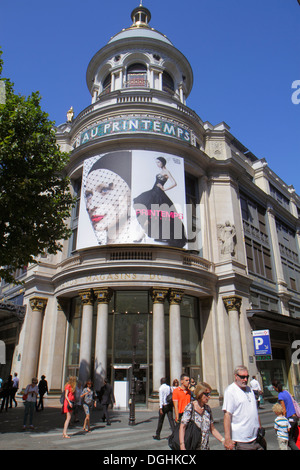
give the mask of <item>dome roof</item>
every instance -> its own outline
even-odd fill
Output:
[[[148,38],[158,40],[168,44],[172,46],[172,43],[165,35],[154,29],[149,27],[149,23],[151,18],[151,14],[149,10],[140,4],[140,6],[136,8],[132,11],[131,16],[133,23],[129,28],[124,29],[111,38],[108,44],[121,40],[132,38]]]

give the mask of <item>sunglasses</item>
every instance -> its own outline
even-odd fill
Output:
[[[211,395],[211,393],[209,392],[204,392],[203,395],[207,396],[205,397],[210,397]]]
[[[242,375],[236,374],[239,378],[243,380],[243,379],[248,380],[249,379],[249,375]]]

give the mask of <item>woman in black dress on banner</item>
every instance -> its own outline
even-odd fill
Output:
[[[170,172],[166,167],[166,159],[160,156],[156,159],[156,163],[160,171],[157,175],[153,188],[137,196],[133,201],[137,218],[143,230],[143,236],[138,241],[142,241],[144,234],[158,242],[168,245],[182,248],[186,243],[186,239],[184,231],[183,218],[183,214],[177,212],[176,208],[170,198],[167,196],[166,191],[174,188],[177,184]],[[166,186],[167,182],[171,184]]]

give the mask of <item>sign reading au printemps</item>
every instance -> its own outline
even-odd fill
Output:
[[[128,118],[107,120],[93,126],[80,133],[75,142],[75,147],[79,146],[100,138],[112,135],[128,133],[142,133],[157,134],[172,137],[188,143],[193,144],[193,140],[191,131],[173,122],[165,120],[143,117],[126,117]]]

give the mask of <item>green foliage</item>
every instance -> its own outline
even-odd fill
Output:
[[[51,255],[62,249],[61,241],[70,237],[70,231],[66,224],[66,220],[70,217],[71,208],[74,201],[69,190],[69,180],[65,175],[64,170],[69,158],[68,154],[61,152],[56,142],[53,122],[49,121],[48,116],[40,107],[40,96],[38,92],[33,93],[27,98],[14,93],[13,86],[9,79],[1,79],[3,63],[0,50],[0,79],[5,81],[5,103],[0,105],[0,259],[0,276],[8,282],[12,281],[12,272],[33,262],[35,257],[47,250]]]

